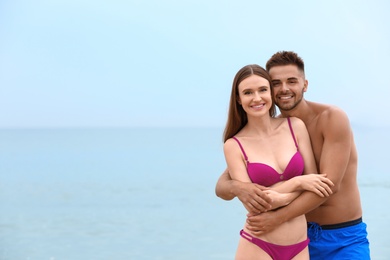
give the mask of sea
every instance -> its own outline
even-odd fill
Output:
[[[178,259],[182,260],[233,259],[239,238],[239,231],[245,222],[245,210],[238,200],[225,201],[215,196],[215,185],[225,166],[222,148],[222,128],[201,128],[119,128],[55,129],[0,129],[0,260],[119,260],[123,259],[146,260]],[[390,248],[387,236],[390,232],[390,180],[388,167],[390,140],[388,136],[390,128],[352,125],[359,154],[359,171],[358,180],[364,213],[363,218],[367,224],[372,259],[390,259]]]

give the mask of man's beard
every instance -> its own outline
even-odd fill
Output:
[[[297,107],[302,100],[303,98],[304,91],[302,89],[302,92],[299,100],[298,100],[292,104],[279,104],[279,102],[275,101],[275,104],[278,106],[279,110],[284,111],[290,111]]]

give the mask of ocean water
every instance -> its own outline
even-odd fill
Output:
[[[237,199],[227,202],[216,197],[214,190],[216,182],[225,167],[222,149],[222,129],[214,128],[136,128],[132,129],[42,129],[0,130],[0,260],[20,260],[137,259],[233,259],[238,239],[238,233],[245,219],[245,211]],[[390,259],[390,249],[386,236],[390,231],[388,221],[390,210],[388,206],[390,195],[390,179],[385,162],[389,159],[387,149],[390,145],[387,135],[389,129],[354,126],[355,137],[359,152],[359,184],[364,212],[364,220],[368,226],[372,259]]]

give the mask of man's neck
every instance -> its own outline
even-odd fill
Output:
[[[310,105],[310,102],[306,101],[307,100],[302,100],[298,106],[291,110],[286,111],[282,110],[280,110],[281,113],[283,117],[295,117],[300,118],[307,126],[312,121],[315,116],[315,114]]]

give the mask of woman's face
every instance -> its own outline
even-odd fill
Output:
[[[256,116],[269,115],[269,111],[272,105],[272,101],[270,85],[268,80],[264,78],[257,75],[252,75],[240,82],[238,86],[238,101],[241,105],[248,116]]]

